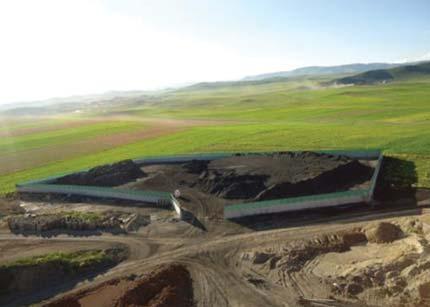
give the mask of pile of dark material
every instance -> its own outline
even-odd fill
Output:
[[[183,165],[183,168],[188,172],[194,174],[199,174],[207,170],[208,165],[210,161],[204,160],[191,160]]]
[[[186,163],[182,167],[189,173],[199,175],[197,180],[190,185],[194,188],[198,188],[203,191],[224,199],[240,199],[258,201],[344,191],[370,181],[375,169],[357,160],[342,156],[308,152],[283,152],[281,153],[254,155],[239,155],[212,161],[202,161],[194,160]]]
[[[354,160],[321,174],[313,178],[294,183],[288,182],[284,182],[272,185],[257,195],[256,200],[269,200],[282,198],[303,196],[311,194],[321,194],[347,190],[353,187],[358,183],[364,182],[370,179],[374,170],[371,168],[362,164],[358,160]]]
[[[54,184],[75,185],[101,186],[110,187],[121,185],[145,176],[145,174],[136,163],[131,160],[124,160],[117,163],[99,166],[91,169],[85,172],[71,174],[57,179],[53,182]]]
[[[200,185],[202,189],[221,198],[232,199],[245,199],[254,198],[258,193],[266,188],[265,183],[268,176],[264,175],[239,175],[233,170],[221,173],[216,171],[206,172],[202,173],[200,180]]]

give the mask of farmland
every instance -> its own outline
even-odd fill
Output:
[[[106,104],[102,112],[92,109],[86,112],[55,115],[49,117],[33,118],[7,116],[5,120],[1,120],[0,193],[13,192],[16,182],[77,170],[112,161],[148,155],[226,151],[251,151],[380,148],[387,154],[414,163],[418,187],[430,187],[430,78],[409,79],[382,85],[334,87],[322,87],[322,79],[299,78],[274,80],[267,82],[253,83],[198,85],[145,98],[143,103],[138,102],[116,105]],[[411,176],[405,172],[405,178]]]

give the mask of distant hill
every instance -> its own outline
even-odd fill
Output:
[[[245,80],[243,81],[260,80],[274,78],[278,78],[304,76],[316,76],[320,75],[341,74],[349,74],[360,73],[371,70],[387,69],[399,66],[403,64],[385,63],[374,63],[364,64],[358,63],[356,64],[352,64],[333,66],[314,66],[304,67],[296,69],[289,71],[284,71],[262,74],[251,76],[246,77],[241,80]]]
[[[426,62],[413,65],[407,65],[389,69],[381,69],[369,71],[359,74],[347,77],[336,79],[331,83],[340,84],[369,85],[374,84],[390,82],[396,80],[402,80],[410,78],[420,77],[425,76],[430,76],[430,62]]]
[[[191,90],[210,89],[214,89],[223,87],[244,86],[248,86],[257,85],[275,82],[287,81],[288,79],[289,78],[278,77],[275,77],[266,79],[258,80],[252,80],[230,81],[222,81],[206,82],[202,82],[191,85],[178,90],[178,91],[185,90]]]

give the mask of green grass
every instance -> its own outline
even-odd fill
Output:
[[[26,258],[19,259],[15,261],[7,263],[1,266],[0,265],[0,269],[5,268],[17,268],[21,267],[38,265],[49,264],[55,264],[59,265],[68,270],[72,272],[78,270],[79,268],[86,267],[102,263],[108,261],[112,261],[111,256],[102,250],[91,250],[89,251],[81,251],[69,253],[58,252],[37,256]]]
[[[64,212],[61,214],[65,217],[67,217],[80,220],[84,222],[96,222],[102,219],[102,214],[94,212],[86,212],[73,211],[69,212]]]
[[[44,165],[0,176],[0,194],[13,191],[15,183],[77,170],[123,159],[144,156],[204,152],[339,149],[382,149],[386,155],[394,156],[413,163],[417,174],[416,186],[430,188],[430,79],[395,82],[387,85],[334,88],[317,88],[317,83],[313,80],[298,80],[277,82],[250,86],[228,86],[212,89],[197,89],[172,92],[126,109],[122,113],[140,119],[144,117],[183,119],[202,119],[223,120],[218,125],[194,127],[164,136],[120,146],[104,151],[63,160],[49,162]],[[30,135],[14,141],[21,146],[31,146],[32,142],[38,142]],[[51,135],[48,143],[62,142],[61,136]],[[108,129],[102,129],[89,133],[111,133]],[[130,129],[129,127],[117,126],[111,129]],[[316,89],[305,90],[303,86]]]
[[[133,130],[141,126],[141,123],[129,122],[103,122],[99,123],[94,123],[88,124],[78,127],[61,129],[52,131],[31,134],[10,138],[6,138],[0,139],[0,151],[3,153],[23,151],[46,146],[51,146],[88,139],[102,135],[124,132]]]

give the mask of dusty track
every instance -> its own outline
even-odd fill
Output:
[[[0,242],[2,247],[13,242],[17,246],[45,246],[41,249],[36,248],[28,254],[37,254],[70,247],[78,242],[84,246],[92,244],[107,246],[126,245],[130,250],[130,258],[92,281],[84,281],[77,285],[72,292],[113,278],[150,270],[159,265],[173,262],[184,263],[189,270],[193,279],[194,295],[199,306],[292,306],[297,305],[299,295],[308,296],[317,296],[319,287],[314,279],[308,279],[303,275],[299,275],[290,280],[296,285],[308,284],[310,288],[296,287],[286,288],[276,284],[268,283],[260,287],[248,281],[251,276],[255,278],[258,274],[240,265],[240,258],[243,251],[255,248],[263,249],[274,244],[296,240],[304,240],[316,235],[364,226],[368,220],[378,220],[391,219],[395,216],[418,215],[422,213],[422,209],[411,209],[386,212],[368,212],[358,217],[343,216],[323,218],[317,223],[309,221],[302,225],[288,228],[254,232],[245,228],[241,229],[242,234],[230,235],[225,235],[226,229],[233,226],[222,223],[208,225],[213,231],[206,233],[196,231],[193,226],[180,222],[168,233],[142,232],[131,235],[106,235],[86,237],[72,237],[64,236],[49,238],[15,236],[3,230],[0,234]],[[175,234],[174,228],[182,229]]]

